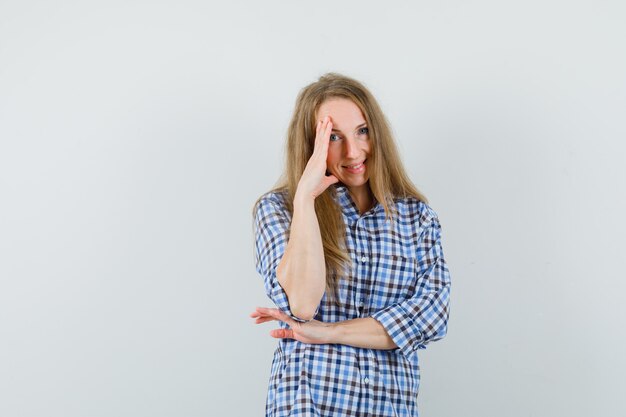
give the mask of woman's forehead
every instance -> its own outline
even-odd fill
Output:
[[[325,101],[320,105],[316,115],[316,121],[322,120],[325,116],[330,116],[333,123],[333,127],[337,130],[347,129],[351,129],[362,124],[366,121],[364,116],[361,110],[355,103],[348,99],[342,98],[333,98]]]

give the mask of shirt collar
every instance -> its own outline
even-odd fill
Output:
[[[383,206],[374,197],[375,203],[373,207],[362,215],[360,215],[357,207],[350,195],[348,188],[342,183],[337,183],[333,185],[335,188],[336,198],[342,211],[347,217],[351,218],[356,217],[366,217],[377,213],[384,210]]]

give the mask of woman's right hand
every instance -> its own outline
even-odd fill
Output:
[[[328,150],[330,135],[332,131],[332,122],[329,115],[317,123],[316,130],[316,135],[313,153],[308,162],[297,186],[296,195],[309,196],[314,199],[320,195],[331,185],[338,182],[338,179],[333,175],[326,176]]]

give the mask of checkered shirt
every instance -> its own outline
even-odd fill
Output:
[[[348,279],[340,279],[338,294],[341,308],[330,302],[324,294],[313,318],[323,322],[335,322],[370,316],[380,322],[398,347],[390,350],[369,349],[337,344],[307,344],[291,339],[280,339],[273,355],[266,402],[266,417],[301,416],[364,416],[389,417],[418,416],[417,399],[420,377],[417,352],[429,343],[445,337],[449,312],[450,277],[441,246],[441,228],[436,212],[425,203],[414,198],[395,198],[397,216],[393,222],[387,220],[380,202],[361,216],[345,186],[339,183],[330,190],[341,207],[346,228],[346,249],[353,262]],[[277,281],[275,270],[286,248],[291,215],[285,207],[285,195],[281,192],[270,192],[263,196],[255,210],[256,268],[263,278],[266,293],[278,308],[296,320],[305,322],[292,314],[286,294]],[[286,323],[279,322],[280,328],[290,328]]]

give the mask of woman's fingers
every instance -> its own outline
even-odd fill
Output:
[[[329,140],[333,125],[330,116],[326,116],[318,125],[314,147],[314,154],[317,152],[323,156],[325,164],[327,149]]]
[[[319,133],[322,128],[324,120],[319,120],[316,126],[316,139],[319,137]]]
[[[329,143],[333,125],[330,116],[326,115],[322,120],[318,121],[316,128],[316,134],[313,152],[307,164],[298,184],[297,192],[317,198],[320,195],[332,184],[339,181],[334,177],[328,178],[326,174]]]
[[[269,321],[276,320],[282,321],[288,324],[289,328],[285,329],[281,328],[271,330],[269,333],[271,337],[282,339],[293,339],[298,340],[304,343],[328,343],[327,330],[328,326],[321,322],[314,320],[303,324],[295,321],[288,315],[276,308],[271,308],[257,307],[255,311],[249,316],[255,318],[257,324]]]
[[[251,313],[249,317],[257,318],[257,323],[260,323],[273,320],[277,320],[282,321],[290,325],[294,325],[294,320],[280,310],[276,308],[271,308],[257,307],[255,312]],[[258,320],[264,320],[259,322]]]
[[[276,319],[284,322],[291,325],[293,321],[288,315],[284,313],[280,310],[276,308],[263,308],[263,312],[268,315],[273,317]]]
[[[273,317],[269,316],[262,316],[264,317],[260,317],[255,320],[255,323],[258,324],[264,323],[270,321],[277,320]]]
[[[294,337],[293,330],[289,329],[275,329],[271,331],[270,330],[270,335],[275,338],[287,338],[294,339]]]
[[[250,317],[256,318],[255,323],[260,324],[269,321],[277,320],[285,322],[289,324],[294,321],[290,317],[278,309],[270,308],[257,307],[255,311],[250,314]],[[292,329],[275,329],[270,331],[270,335],[275,338],[289,338],[294,339],[294,334]]]
[[[269,315],[264,314],[260,314],[256,312],[250,314],[250,317],[255,318],[255,324],[261,324],[270,321],[278,320],[274,317]]]
[[[257,311],[253,311],[249,316],[252,318],[255,318],[255,324],[261,324],[270,321],[278,320],[277,318],[271,315]]]
[[[269,315],[266,313],[256,310],[249,315],[249,316],[256,319],[255,322],[258,323],[262,323],[267,321],[276,320],[273,316]]]

